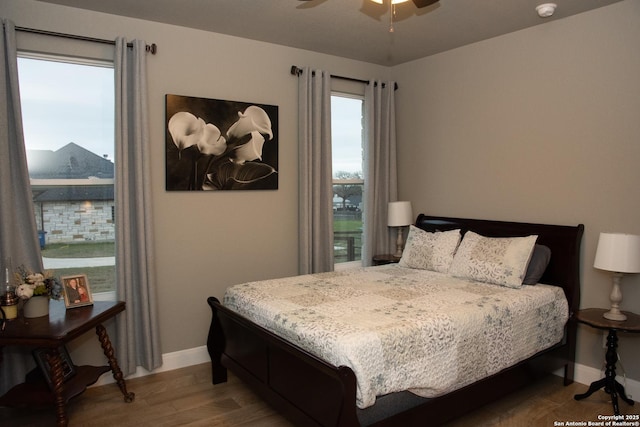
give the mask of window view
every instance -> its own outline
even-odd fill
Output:
[[[333,94],[331,108],[332,114],[332,143],[334,243],[334,256],[336,264],[361,260],[361,256],[363,225],[363,191],[364,187],[363,170],[363,101],[361,97]]]
[[[28,164],[33,196],[34,208],[45,270],[54,270],[56,276],[86,274],[92,293],[114,291],[115,275],[114,168],[114,80],[113,67],[108,64],[80,62],[63,58],[20,56],[18,62],[23,123]]]

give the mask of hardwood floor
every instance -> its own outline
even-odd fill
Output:
[[[133,427],[160,426],[211,426],[292,427],[290,423],[265,404],[235,377],[231,375],[227,384],[211,385],[209,363],[126,381],[128,389],[136,394],[135,402],[128,404],[124,402],[119,390],[115,384],[91,388],[68,404],[69,426],[129,426]],[[554,422],[579,421],[597,421],[598,415],[611,415],[613,411],[608,395],[601,391],[582,401],[574,401],[573,395],[586,391],[587,386],[577,383],[564,388],[560,377],[549,376],[514,394],[448,424],[447,427],[490,426],[510,427],[527,426],[554,426]],[[48,426],[56,424],[54,409],[18,409],[0,408],[0,423],[3,427],[18,426]],[[640,405],[630,406],[621,401],[620,409],[623,414],[639,414]]]

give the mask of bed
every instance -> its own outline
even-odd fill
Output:
[[[360,364],[341,363],[341,357],[333,358],[332,346],[329,353],[306,346],[303,333],[290,333],[278,326],[263,324],[258,313],[272,310],[260,305],[271,295],[281,293],[301,280],[307,288],[311,282],[307,276],[237,285],[228,290],[223,305],[214,296],[207,299],[213,314],[207,345],[212,360],[212,382],[216,384],[227,381],[227,368],[249,385],[265,400],[299,426],[362,426],[423,425],[426,419],[430,425],[440,424],[503,396],[547,373],[563,369],[565,385],[573,381],[576,329],[573,313],[577,310],[580,296],[579,275],[580,244],[584,229],[582,225],[564,226],[427,216],[420,214],[406,246],[417,247],[413,236],[450,236],[458,232],[461,238],[456,244],[456,256],[465,252],[467,242],[475,238],[492,241],[507,237],[519,241],[533,235],[535,245],[548,248],[551,255],[536,286],[509,286],[515,281],[507,276],[507,286],[487,285],[474,279],[475,287],[456,282],[458,295],[466,295],[477,305],[473,292],[487,293],[481,297],[507,300],[508,293],[529,292],[542,293],[545,288],[560,295],[564,304],[563,310],[556,301],[554,311],[537,308],[537,312],[549,312],[548,318],[560,317],[559,331],[554,334],[544,335],[549,319],[537,321],[545,327],[537,327],[542,336],[531,341],[550,341],[538,349],[531,350],[507,366],[499,366],[486,377],[455,383],[420,384],[425,388],[406,390],[389,389],[385,380],[379,390],[367,390]],[[415,271],[407,255],[400,264],[362,269],[365,277],[347,274],[352,282],[363,282],[369,289],[372,283],[388,282],[390,276],[402,276],[404,287],[427,274],[435,277],[436,288],[442,274],[450,275],[452,270],[460,273],[456,279],[466,279],[463,265],[457,262],[437,273]],[[509,349],[503,330],[497,329],[484,335],[494,335],[495,349]],[[334,279],[331,274],[312,278],[315,284],[331,287]],[[246,288],[257,297],[254,302],[245,302],[235,290]],[[446,352],[429,358],[434,366],[452,356]],[[520,310],[509,300],[507,312]],[[454,309],[445,306],[446,319]],[[492,287],[497,288],[500,296],[494,298]],[[249,304],[256,304],[255,308],[242,312]],[[447,298],[429,296],[433,300],[443,301]],[[566,311],[565,318],[559,315],[557,310]],[[379,376],[384,378],[385,370],[381,368]],[[421,317],[410,312],[410,318]],[[399,301],[407,296],[396,296]],[[260,289],[269,290],[260,295]],[[283,298],[275,302],[282,305]],[[279,314],[272,317],[282,320]],[[535,330],[536,322],[530,321]]]

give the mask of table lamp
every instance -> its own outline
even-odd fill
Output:
[[[613,284],[610,296],[611,305],[611,309],[602,315],[607,319],[617,321],[622,321],[626,320],[626,316],[620,311],[619,306],[622,301],[622,295],[620,287],[620,282],[624,273],[640,273],[640,236],[620,233],[600,233],[594,264],[594,267],[599,269],[613,272]]]
[[[402,257],[403,239],[403,227],[407,226],[413,223],[413,218],[411,202],[407,201],[398,201],[394,202],[390,202],[388,206],[388,227],[397,227],[396,253],[393,255],[398,258]]]

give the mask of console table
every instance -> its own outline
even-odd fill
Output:
[[[609,310],[605,309],[589,308],[576,311],[576,320],[597,329],[608,330],[607,341],[607,349],[605,357],[606,362],[605,377],[593,382],[585,393],[575,395],[574,400],[580,400],[585,398],[602,388],[610,395],[615,415],[619,415],[618,397],[630,405],[634,404],[633,400],[629,399],[626,395],[624,387],[616,379],[616,364],[618,360],[617,345],[618,342],[617,331],[624,332],[636,333],[640,332],[640,316],[630,312],[624,312],[628,319],[624,321],[615,321],[604,318],[603,314]]]
[[[111,371],[127,403],[134,401],[135,394],[128,391],[106,330],[102,324],[125,310],[125,302],[96,302],[91,306],[85,306],[66,310],[65,305],[58,302],[50,302],[50,316],[29,319],[21,317],[8,322],[4,331],[0,333],[0,363],[2,363],[2,347],[16,345],[45,349],[45,358],[50,368],[51,388],[41,376],[28,374],[24,383],[15,386],[0,398],[0,406],[17,407],[55,404],[56,408],[57,426],[66,426],[68,422],[66,411],[66,403],[72,398],[79,395],[90,385],[96,382],[103,373]],[[108,360],[109,366],[77,366],[75,375],[65,381],[59,348],[89,331],[95,328],[104,353]]]

